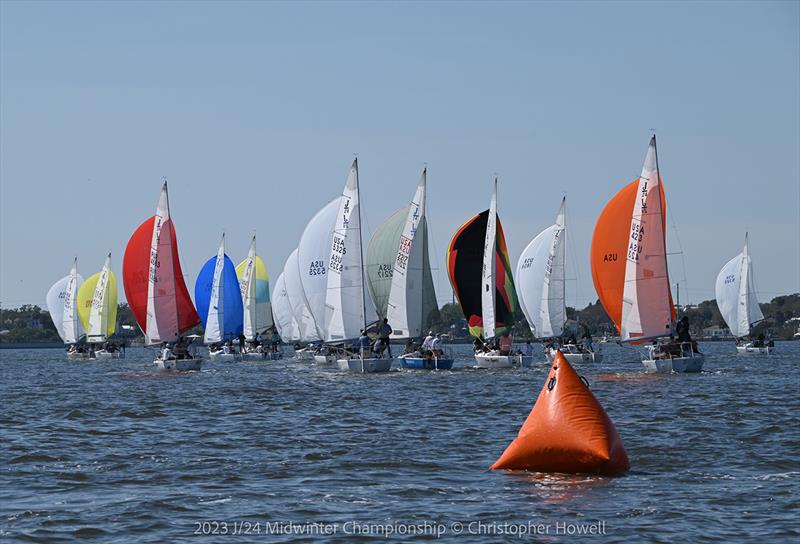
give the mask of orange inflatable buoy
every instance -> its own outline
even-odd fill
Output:
[[[609,417],[587,386],[562,354],[558,350],[546,381],[532,410],[515,439],[496,462],[492,465],[491,469],[517,469],[544,472],[619,474],[629,470],[629,461],[621,439]]]

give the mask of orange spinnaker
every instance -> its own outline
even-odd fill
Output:
[[[590,262],[594,286],[600,301],[610,318],[621,333],[622,309],[627,255],[630,238],[631,220],[639,184],[639,177],[621,189],[607,204],[597,221],[593,235],[590,254]],[[660,185],[663,214],[663,229],[666,233],[666,202],[663,181]]]
[[[531,412],[521,428],[517,437],[490,469],[516,469],[542,472],[591,473],[610,475],[621,474],[629,469],[629,461],[621,439],[614,425],[600,404],[559,350],[556,355],[547,379]]]

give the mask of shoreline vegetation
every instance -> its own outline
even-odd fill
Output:
[[[28,344],[44,347],[62,345],[48,312],[37,305],[24,305],[18,308],[0,310],[0,346]],[[775,297],[770,302],[759,304],[766,319],[754,327],[754,334],[764,334],[776,340],[791,340],[800,328],[800,293]],[[714,300],[707,300],[695,305],[681,306],[679,315],[689,317],[690,329],[693,336],[701,340],[732,339]],[[567,306],[567,334],[572,333],[580,337],[588,331],[595,337],[607,336],[611,338],[616,337],[616,329],[598,301],[578,310]],[[464,317],[459,304],[448,303],[432,314],[425,328],[447,334],[451,342],[470,341]],[[115,337],[134,345],[142,343],[142,335],[127,304],[118,305],[118,325]],[[519,318],[512,329],[515,341],[533,340],[533,336],[522,313],[518,312]],[[200,326],[186,334],[203,334]]]

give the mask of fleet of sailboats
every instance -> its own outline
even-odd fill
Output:
[[[413,342],[421,341],[438,311],[430,262],[427,215],[427,168],[423,170],[411,201],[387,218],[375,232],[365,249],[357,158],[352,162],[342,194],[328,202],[310,219],[272,288],[264,261],[257,255],[254,235],[246,257],[236,267],[226,253],[224,234],[216,255],[207,261],[197,277],[193,302],[184,280],[165,180],[155,214],[143,222],[129,239],[123,261],[123,282],[129,306],[148,346],[160,346],[154,364],[157,370],[200,370],[202,357],[188,348],[188,333],[201,322],[211,360],[232,360],[238,357],[232,343],[238,340],[244,358],[275,357],[273,331],[284,342],[295,343],[296,356],[359,373],[387,372],[392,366],[391,347],[372,341],[376,336],[406,343],[406,352],[398,357],[401,369],[450,369],[454,360],[449,353],[421,349]],[[549,342],[545,354],[551,362],[559,350],[570,363],[601,362],[601,356],[592,346],[562,341],[566,327],[566,197],[562,201],[554,223],[535,236],[521,253],[513,276],[499,211],[495,177],[489,208],[471,218],[454,234],[447,251],[447,273],[475,344],[475,362],[480,369],[531,365],[532,353],[513,352],[511,339],[518,306],[536,338]],[[645,345],[644,368],[652,372],[700,372],[704,358],[678,318],[670,287],[666,242],[666,199],[653,135],[640,177],[623,187],[606,205],[595,225],[590,256],[593,280],[599,299],[626,344]],[[73,358],[112,358],[120,353],[105,348],[116,331],[117,287],[109,253],[101,271],[84,281],[77,271],[77,258],[66,276],[57,281],[47,293],[47,306],[57,331]],[[753,327],[764,319],[755,292],[747,235],[743,251],[724,266],[716,279],[716,296],[720,311],[735,338],[739,353],[771,353],[772,343],[753,338]],[[75,349],[84,343],[92,347],[88,351]]]

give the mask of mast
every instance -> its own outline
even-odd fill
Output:
[[[421,212],[422,216],[420,223],[421,226],[423,219],[425,222],[425,230],[423,233],[423,251],[421,264],[423,268],[422,272],[421,299],[420,310],[421,314],[420,327],[420,338],[422,338],[423,332],[426,325],[425,320],[425,288],[426,284],[425,277],[425,269],[424,265],[428,255],[427,238],[427,221],[426,217],[427,197],[425,193]],[[427,165],[423,171],[424,185],[426,194],[427,189]],[[409,331],[409,336],[411,336],[411,331]]]
[[[358,211],[359,227],[358,231],[360,255],[359,267],[361,279],[361,298],[362,308],[363,328],[364,334],[366,334],[367,328],[366,303],[364,289],[366,285],[365,282],[363,250],[362,227],[362,222],[361,212],[362,204],[360,194],[360,186],[359,181],[357,156],[354,160],[355,177],[356,185],[356,194],[358,206]]]
[[[562,199],[562,206],[564,215],[563,224],[563,231],[564,239],[562,243],[563,250],[562,253],[562,271],[563,275],[562,286],[562,309],[563,313],[562,336],[563,337],[564,332],[567,320],[566,303],[566,234],[566,209],[565,202],[566,198],[565,195]]]
[[[658,219],[663,222],[665,207],[665,203],[662,195],[663,187],[658,158],[656,137],[655,132],[652,137],[653,146],[655,157],[657,181],[659,189],[657,196],[659,200],[661,217]],[[666,243],[666,230],[662,233],[664,237],[663,241],[665,268],[667,292],[666,295],[668,301],[671,295],[669,288],[670,283],[669,278],[669,269],[667,260]],[[670,315],[670,334],[673,335],[675,331],[675,321]]]

